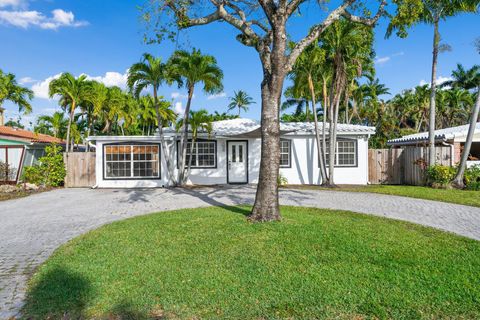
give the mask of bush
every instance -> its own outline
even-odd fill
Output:
[[[470,168],[465,171],[465,183],[466,189],[480,191],[480,166],[478,165],[477,165]]]
[[[449,166],[436,165],[428,167],[427,172],[428,183],[433,187],[446,188],[450,185],[450,182],[454,179],[455,175],[455,168]]]
[[[280,186],[284,186],[288,184],[288,179],[281,173],[279,173],[278,180],[278,185]]]
[[[24,176],[23,177],[25,182],[33,183],[38,185],[42,185],[48,187],[57,187],[63,185],[66,174],[61,147],[57,145],[53,144],[45,147],[45,156],[41,157],[37,165],[25,168]]]

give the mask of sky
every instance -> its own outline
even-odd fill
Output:
[[[175,44],[170,43],[154,44],[145,44],[143,40],[145,25],[141,20],[138,6],[144,4],[144,0],[0,0],[0,70],[15,74],[19,83],[34,90],[35,96],[32,102],[33,112],[28,115],[22,115],[22,121],[27,127],[41,114],[49,114],[60,110],[56,100],[48,98],[48,82],[63,72],[70,72],[75,75],[85,74],[108,85],[118,85],[125,88],[126,73],[130,65],[140,60],[143,53],[148,52],[167,60],[175,48]],[[243,117],[258,119],[260,115],[260,85],[262,78],[261,64],[255,51],[238,43],[235,39],[237,33],[227,24],[216,24],[194,28],[180,35],[179,42],[186,49],[199,48],[203,53],[215,56],[224,74],[224,91],[216,96],[206,95],[198,87],[192,104],[193,109],[206,109],[211,112],[227,112],[228,99],[238,90],[243,90],[250,94],[256,102]],[[431,25],[419,25],[410,30],[409,36],[405,39],[394,37],[385,40],[386,21],[381,21],[376,30],[375,48],[377,77],[390,89],[391,94],[429,82],[431,71],[431,59],[433,32]],[[480,56],[475,50],[473,43],[480,34],[480,15],[463,14],[441,23],[442,41],[450,45],[453,50],[442,54],[439,59],[438,77],[440,81],[448,78],[458,62],[467,67],[480,63]],[[289,34],[295,39],[302,37],[311,25],[323,17],[326,13],[307,8],[300,17],[295,17],[289,25]],[[181,111],[185,103],[186,90],[175,87],[162,87],[160,92],[166,99],[171,100],[177,111]],[[7,119],[17,119],[19,115],[18,108],[7,101],[4,105]],[[332,6],[338,1],[332,0]]]

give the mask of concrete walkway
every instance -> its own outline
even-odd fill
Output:
[[[38,265],[46,260],[56,248],[70,239],[110,222],[130,217],[159,211],[215,205],[252,204],[255,194],[255,188],[250,186],[228,187],[191,189],[115,190],[65,189],[35,195],[22,199],[0,202],[0,319],[5,319],[16,314],[22,305],[25,293],[27,279]],[[480,240],[480,208],[385,195],[328,191],[298,190],[282,190],[281,195],[281,204],[345,210],[403,220],[437,228],[475,239]]]

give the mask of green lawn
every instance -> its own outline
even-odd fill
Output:
[[[185,210],[148,215],[110,224],[76,239],[60,248],[37,272],[30,282],[24,317],[33,319],[60,318],[66,313],[69,319],[85,318],[134,319],[150,318],[171,319],[360,319],[386,318],[399,319],[480,318],[480,242],[471,240],[412,224],[370,216],[337,211],[287,207],[282,208],[284,221],[265,224],[251,224],[245,218],[248,207],[212,208]]]
[[[428,187],[408,186],[382,185],[354,186],[340,186],[337,188],[325,188],[317,186],[301,185],[292,185],[285,188],[305,189],[328,190],[339,191],[362,192],[366,192],[401,196],[424,199],[452,203],[480,207],[480,191],[472,191],[453,189],[448,190],[442,189],[436,189]]]

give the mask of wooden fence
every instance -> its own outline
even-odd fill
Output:
[[[69,153],[64,153],[64,157],[65,165],[67,170],[67,174],[65,180],[65,187],[70,188],[91,187],[95,185],[96,180],[95,167],[95,152],[73,152]]]
[[[377,149],[369,150],[369,180],[371,184],[392,184],[425,185],[426,181],[426,170],[429,160],[428,147],[409,147],[411,146],[400,149]],[[436,146],[436,160],[437,164],[450,166],[452,163],[452,148],[448,146]]]

